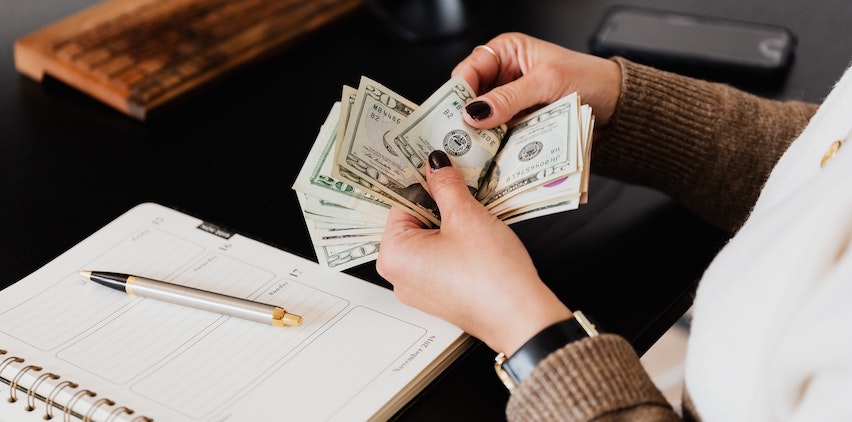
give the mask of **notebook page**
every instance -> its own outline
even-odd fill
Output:
[[[319,265],[153,203],[138,206],[24,280],[0,292],[0,347],[42,366],[98,394],[77,400],[80,409],[103,396],[156,420],[219,420],[279,417],[318,420],[367,420],[440,355],[453,351],[467,337],[455,327],[399,303],[388,290],[344,274],[325,272]],[[304,318],[299,327],[277,327],[126,294],[84,280],[76,273],[81,270],[110,271],[134,274],[277,305]],[[32,385],[36,375],[23,374],[20,385]],[[38,389],[49,395],[52,387],[45,382]],[[58,396],[70,397],[75,392],[69,388]]]

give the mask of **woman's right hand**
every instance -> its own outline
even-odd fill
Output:
[[[480,95],[469,102],[465,109],[464,118],[467,123],[477,128],[492,128],[509,121],[514,117],[534,108],[552,103],[573,92],[578,92],[582,102],[590,105],[595,116],[595,132],[606,127],[613,113],[621,91],[621,68],[615,61],[575,51],[520,33],[505,33],[494,38],[486,44],[498,56],[499,60],[486,49],[476,49],[453,69],[452,76],[462,76]]]

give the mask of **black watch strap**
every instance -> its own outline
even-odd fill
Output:
[[[510,358],[506,359],[504,354],[500,353],[495,359],[495,370],[508,389],[513,392],[518,385],[531,374],[539,362],[555,351],[569,343],[583,338],[597,336],[598,332],[594,324],[580,311],[573,311],[574,317],[554,324],[544,329],[534,336],[518,349]]]

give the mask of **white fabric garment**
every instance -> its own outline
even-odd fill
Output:
[[[784,154],[771,174],[751,215],[740,230],[722,250],[704,274],[696,297],[686,363],[686,387],[703,421],[852,421],[852,70],[851,66],[831,91],[803,132]],[[837,139],[844,144],[824,167],[819,166],[824,154]]]

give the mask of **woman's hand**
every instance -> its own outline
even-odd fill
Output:
[[[452,76],[461,76],[481,95],[468,103],[464,117],[466,123],[479,128],[492,128],[509,121],[515,116],[540,106],[549,104],[575,91],[579,93],[582,102],[590,105],[596,118],[595,129],[602,129],[608,124],[619,98],[622,83],[620,66],[614,61],[574,51],[519,33],[506,33],[493,38],[486,45],[492,50],[477,48],[452,70]]]
[[[441,228],[425,229],[420,221],[400,209],[391,209],[377,262],[377,271],[393,285],[395,294],[402,302],[449,321],[484,342],[494,350],[510,355],[537,332],[553,323],[570,318],[572,314],[540,279],[529,255],[521,241],[510,228],[487,211],[470,193],[461,174],[443,151],[437,150],[429,156],[430,168],[427,177],[429,188],[441,211]]]

